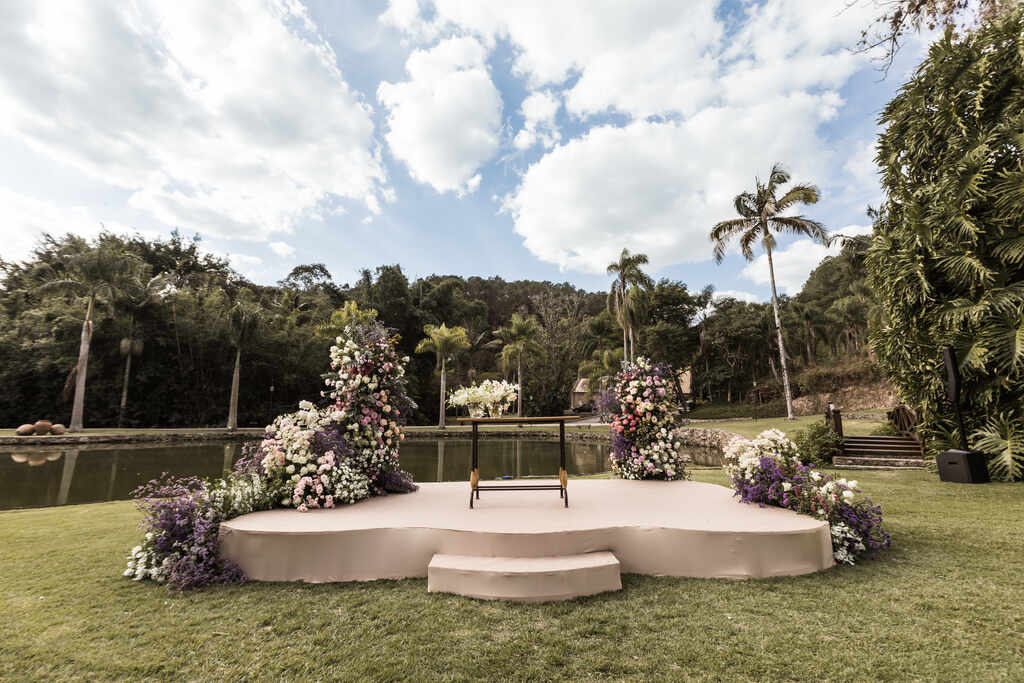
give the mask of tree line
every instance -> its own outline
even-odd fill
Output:
[[[412,420],[424,424],[440,421],[442,388],[503,376],[521,382],[521,414],[562,413],[578,377],[592,378],[595,388],[617,371],[622,360],[644,354],[656,361],[694,369],[696,393],[709,400],[741,400],[757,377],[775,376],[765,305],[713,299],[713,289],[691,292],[684,283],[664,279],[654,283],[642,270],[646,257],[625,252],[612,270],[616,280],[609,294],[582,291],[571,284],[435,275],[410,281],[397,264],[364,271],[355,283],[337,285],[323,264],[299,265],[274,286],[254,284],[231,269],[225,260],[202,251],[199,240],[175,233],[166,240],[104,233],[92,241],[72,235],[44,237],[24,263],[0,262],[0,380],[7,389],[0,398],[0,423],[11,425],[46,417],[78,426],[259,426],[311,394],[320,379],[333,338],[353,315],[374,315],[399,334],[401,351],[409,356],[410,391],[419,406]],[[798,303],[822,305],[803,293],[791,302],[782,297],[783,327],[794,348],[810,350],[809,364],[842,352],[833,345],[819,343],[838,324],[850,328],[843,352],[863,345],[863,318],[798,318]],[[821,266],[808,284],[820,299],[840,291],[835,282],[858,278],[853,253]]]

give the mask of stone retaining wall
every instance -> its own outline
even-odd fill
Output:
[[[0,436],[0,446],[44,446],[77,445],[107,443],[173,443],[203,441],[249,441],[261,438],[265,432],[261,427],[252,429],[241,429],[231,432],[225,430],[205,432],[145,433],[137,434],[72,434],[40,436]]]
[[[559,437],[558,430],[521,429],[510,428],[508,429],[480,429],[478,433],[479,439],[529,439],[558,441]],[[472,439],[472,432],[468,430],[417,429],[406,431],[406,440],[462,439],[467,440]],[[610,441],[611,433],[607,430],[589,430],[567,429],[565,433],[566,441],[582,441],[587,442]]]

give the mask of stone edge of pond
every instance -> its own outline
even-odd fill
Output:
[[[74,434],[39,436],[0,436],[0,446],[32,446],[75,445],[105,443],[164,443],[206,441],[243,441],[259,439],[264,433],[264,429],[260,428],[242,429],[230,432],[226,431],[124,434]]]
[[[684,426],[678,436],[683,445],[722,449],[731,441],[738,438],[746,438],[737,434],[723,430]],[[487,429],[478,431],[479,439],[502,439],[517,438],[543,440],[558,440],[558,432],[554,430]],[[406,440],[460,439],[467,440],[472,436],[469,430],[418,429],[406,432]],[[566,430],[566,441],[598,441],[611,442],[611,430]]]

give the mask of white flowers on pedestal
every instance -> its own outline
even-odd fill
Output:
[[[517,398],[519,389],[518,385],[502,380],[485,380],[478,384],[461,387],[450,393],[447,404],[452,407],[466,407],[472,417],[499,417],[505,413]]]

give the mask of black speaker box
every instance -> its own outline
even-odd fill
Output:
[[[988,470],[988,457],[985,453],[978,451],[968,451],[957,449],[950,449],[936,457],[941,481],[963,483],[986,483],[990,481]]]

